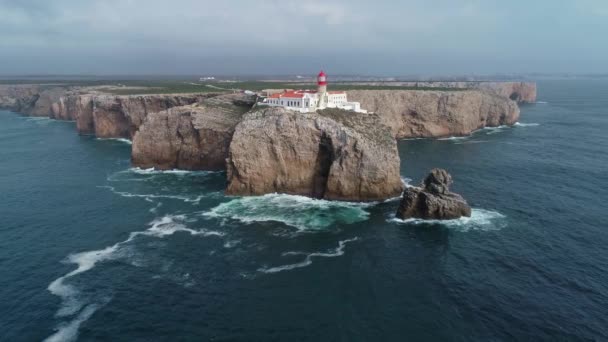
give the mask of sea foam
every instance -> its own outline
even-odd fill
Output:
[[[65,282],[70,278],[93,269],[97,264],[122,257],[122,247],[132,241],[139,236],[145,236],[161,238],[180,232],[186,232],[192,235],[205,236],[223,237],[226,233],[201,229],[196,230],[187,227],[184,222],[189,221],[185,215],[167,215],[150,222],[151,227],[144,231],[130,232],[128,238],[104,249],[83,252],[71,254],[66,258],[65,262],[77,265],[75,269],[51,282],[47,288],[53,295],[60,297],[62,302],[60,307],[56,313],[56,317],[62,318],[77,315],[71,321],[59,323],[56,333],[48,337],[45,341],[70,341],[76,339],[79,326],[85,321],[100,307],[106,304],[110,300],[106,298],[96,299],[93,303],[85,298],[77,287]]]
[[[130,145],[132,145],[132,141],[128,139],[122,138],[96,138],[96,140],[107,141],[114,141],[124,143]]]
[[[484,231],[497,230],[504,228],[507,224],[506,220],[506,216],[498,212],[484,209],[472,209],[471,217],[462,217],[458,219],[448,220],[429,220],[413,218],[403,220],[395,217],[389,219],[390,222],[394,222],[399,224],[414,225],[439,225],[464,232],[475,230],[480,230]]]
[[[522,127],[533,127],[540,126],[540,124],[538,123],[523,123],[517,122],[513,125],[515,126]]]
[[[289,256],[304,256],[304,259],[300,262],[271,267],[267,267],[259,268],[258,271],[264,273],[270,274],[271,273],[276,273],[291,270],[308,266],[313,263],[313,258],[328,258],[341,256],[344,254],[346,245],[351,242],[359,240],[359,237],[338,241],[338,246],[334,249],[324,252],[306,252],[292,251],[283,253],[282,256],[286,257]]]
[[[245,197],[234,199],[228,202],[222,203],[202,215],[209,217],[231,219],[246,223],[271,221],[280,222],[296,228],[301,231],[320,230],[336,223],[350,224],[368,219],[369,213],[363,209],[371,204],[359,203],[340,202],[314,199],[302,196],[279,194],[268,194],[261,196]]]

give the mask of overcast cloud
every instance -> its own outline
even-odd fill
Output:
[[[335,73],[381,74],[385,75],[523,72],[608,72],[608,0],[512,0],[508,1],[440,0],[363,1],[359,0],[271,0],[265,1],[231,0],[219,1],[185,0],[0,0],[0,74],[44,73],[85,74],[249,74],[310,73],[324,67]]]

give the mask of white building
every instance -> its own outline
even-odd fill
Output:
[[[360,108],[360,103],[356,102],[348,102],[346,92],[342,91],[327,91],[327,81],[325,72],[321,71],[317,77],[318,85],[317,91],[309,90],[302,90],[288,91],[273,94],[266,98],[263,103],[270,106],[280,106],[285,108],[302,112],[313,112],[318,109],[333,108],[337,108],[364,113],[368,112]]]

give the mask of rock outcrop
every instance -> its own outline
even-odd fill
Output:
[[[464,198],[457,194],[449,191],[449,187],[452,183],[452,177],[448,172],[442,169],[433,169],[423,182],[420,187],[409,187],[405,189],[396,216],[401,219],[416,218],[424,219],[445,220],[471,216],[471,209]]]
[[[378,113],[383,123],[389,127],[396,138],[459,136],[469,135],[475,130],[489,126],[511,125],[518,121],[520,112],[516,103],[508,98],[477,90],[446,91],[400,90],[354,90],[348,92],[349,100],[360,102],[362,108]]]
[[[334,200],[361,201],[381,200],[398,196],[403,188],[399,173],[400,163],[396,143],[389,129],[380,122],[380,118],[373,114],[360,114],[338,110],[329,110],[304,114],[279,108],[262,108],[246,114],[236,128],[230,147],[227,163],[228,184],[226,193],[232,195],[258,195],[278,192]]]
[[[194,105],[177,107],[150,114],[134,136],[132,148],[132,165],[144,168],[202,170],[224,170],[233,133],[243,114],[251,109],[255,102],[255,97],[238,94],[230,94],[205,99],[200,103]]]
[[[24,113],[34,107],[36,102],[39,98],[40,88],[38,85],[0,85],[0,109],[7,109],[13,111]]]

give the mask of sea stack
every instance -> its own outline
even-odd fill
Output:
[[[400,219],[416,218],[442,220],[456,219],[464,216],[471,217],[471,209],[464,198],[458,194],[449,191],[449,187],[452,183],[452,177],[446,170],[440,169],[433,169],[421,184],[421,187],[409,187],[405,189],[403,196],[396,215]]]

